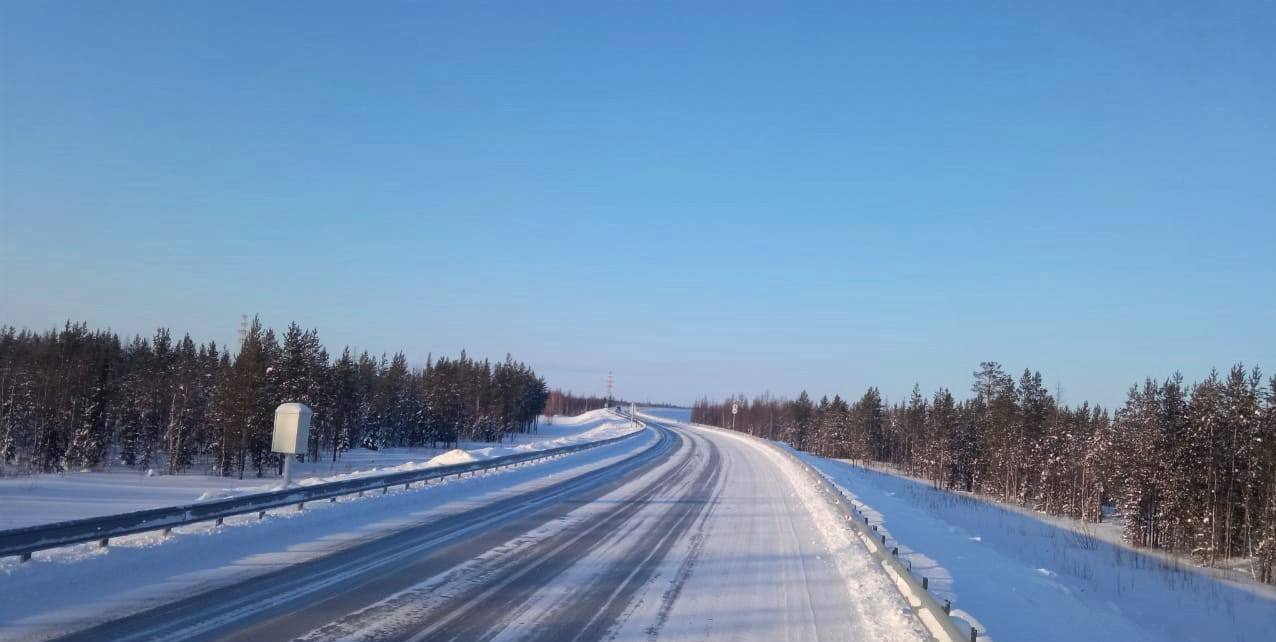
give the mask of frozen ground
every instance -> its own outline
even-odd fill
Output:
[[[1196,640],[1210,642],[1271,640],[1276,629],[1276,592],[1267,587],[1223,581],[1203,571],[1158,556],[1145,554],[1028,513],[959,494],[934,490],[927,483],[802,453],[803,457],[865,505],[864,512],[891,540],[898,541],[902,558],[910,561],[919,574],[927,576],[937,595],[952,600],[960,615],[975,622],[983,635],[999,640],[1124,640]]]
[[[149,476],[134,469],[119,469],[102,472],[83,472],[0,478],[0,530],[188,503],[204,499],[266,491],[280,487],[279,478],[232,478],[194,474]],[[299,463],[294,467],[294,483],[305,485],[356,475],[371,475],[488,458],[519,451],[544,449],[615,436],[628,430],[628,423],[600,409],[574,417],[555,417],[550,424],[543,417],[538,432],[519,435],[503,444],[463,443],[461,452],[424,448],[414,449],[352,450],[343,454],[340,460]]]

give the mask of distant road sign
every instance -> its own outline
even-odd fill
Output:
[[[732,414],[734,415],[738,414],[738,403],[733,403],[732,406]]]

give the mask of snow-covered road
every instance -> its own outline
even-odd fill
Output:
[[[320,556],[82,630],[70,639],[371,640],[911,640],[924,638],[918,623],[864,550],[844,534],[824,503],[812,500],[811,479],[768,446],[731,434],[668,423],[652,425],[659,437],[631,441],[627,454],[557,481],[433,519]]]

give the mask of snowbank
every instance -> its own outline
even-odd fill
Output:
[[[458,448],[438,456],[430,460],[427,464],[442,466],[470,463],[480,460],[469,452]]]
[[[799,456],[824,473],[861,505],[861,510],[920,575],[928,576],[933,593],[954,603],[954,614],[977,624],[981,639],[1059,641],[1084,639],[1143,640],[1268,640],[1276,626],[1276,593],[1264,587],[1236,585],[1158,556],[1147,555],[1011,508],[932,488],[929,484],[799,452]]]

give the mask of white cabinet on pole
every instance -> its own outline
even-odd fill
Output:
[[[309,429],[313,412],[306,404],[292,402],[279,405],[276,410],[272,440],[272,452],[284,454],[284,487],[290,485],[292,463],[296,454],[304,453],[308,451]]]

